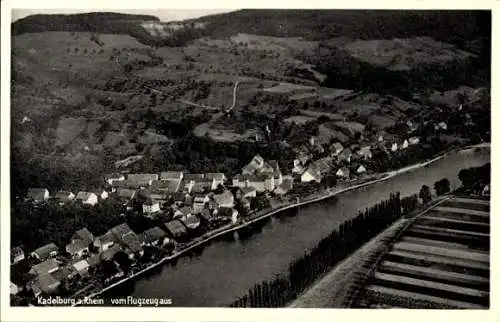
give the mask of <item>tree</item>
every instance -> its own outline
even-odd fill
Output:
[[[445,178],[435,182],[434,187],[435,190],[437,195],[439,196],[449,192],[450,190],[450,182]]]
[[[423,185],[419,193],[419,197],[422,199],[423,203],[427,203],[428,202],[432,199],[431,194],[430,188],[426,185]]]

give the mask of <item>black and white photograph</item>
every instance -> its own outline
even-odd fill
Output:
[[[333,9],[289,8],[171,9],[137,9],[77,8],[66,2],[63,9],[13,8],[10,14],[10,87],[8,123],[2,122],[3,157],[7,157],[8,199],[2,199],[2,215],[10,218],[1,242],[9,245],[1,260],[9,261],[10,307],[259,308],[375,309],[490,309],[490,245],[492,29],[492,9]]]

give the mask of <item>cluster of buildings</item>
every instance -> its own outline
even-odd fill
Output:
[[[345,146],[340,142],[334,142],[326,149],[322,146],[316,143],[314,139],[310,140],[310,145],[304,145],[295,150],[296,156],[294,161],[292,173],[300,177],[301,182],[320,182],[327,175],[334,174],[338,179],[345,180],[351,180],[370,171],[368,164],[373,155],[374,149],[379,149],[389,154],[406,149],[410,146],[420,144],[419,137],[410,137],[406,139],[401,139],[383,132],[379,132],[375,142],[371,143],[357,144],[353,144],[349,146]],[[318,152],[326,156],[313,161],[313,155]]]

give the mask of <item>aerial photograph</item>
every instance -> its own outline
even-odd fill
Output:
[[[11,25],[10,150],[10,307],[136,307],[327,308],[490,309],[490,186],[492,10],[407,10],[253,9],[203,10],[188,9],[114,10],[43,10],[13,9]]]

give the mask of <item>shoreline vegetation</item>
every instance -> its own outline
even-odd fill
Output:
[[[325,194],[311,198],[306,198],[297,202],[281,206],[271,210],[267,209],[257,213],[249,220],[237,224],[233,224],[211,231],[188,244],[183,249],[176,251],[171,255],[164,257],[157,262],[139,271],[104,288],[98,292],[92,293],[84,298],[89,299],[94,298],[126,282],[137,278],[154,268],[176,259],[186,254],[190,251],[218,237],[251,225],[274,215],[280,212],[320,201],[335,196],[344,192],[351,191],[363,187],[387,180],[401,174],[420,168],[424,167],[441,159],[451,153],[465,151],[477,148],[483,148],[490,147],[490,142],[483,143],[450,150],[443,153],[430,160],[424,161],[396,170],[390,171],[372,176],[371,180],[362,183],[350,185],[346,187],[339,187],[331,189],[327,189]],[[72,306],[79,306],[78,301]]]

